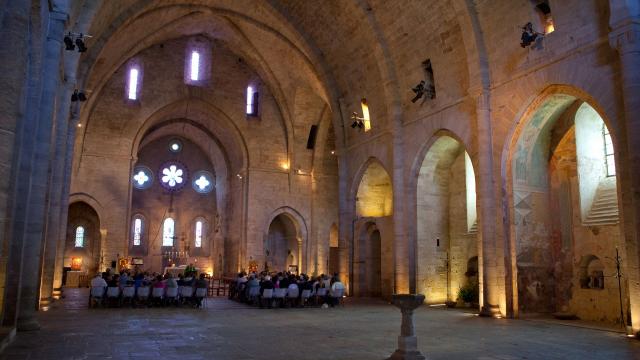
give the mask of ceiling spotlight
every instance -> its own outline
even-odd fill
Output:
[[[83,102],[87,100],[86,95],[85,96],[84,92],[80,92],[76,89],[72,95],[71,97],[71,101],[74,102],[80,101]]]
[[[65,49],[65,50],[70,51],[71,51],[75,50],[75,46],[72,38],[72,34],[70,31],[69,34],[64,37]]]
[[[78,48],[78,52],[82,53],[87,51],[87,49],[84,43],[83,38],[84,37],[82,33],[81,32],[78,38],[76,38],[75,43],[76,44]]]
[[[545,35],[543,34],[535,31],[531,22],[529,22],[522,27],[521,43],[520,44],[522,48],[525,48],[535,42],[538,37],[542,37]]]

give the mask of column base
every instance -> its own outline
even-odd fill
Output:
[[[394,360],[425,360],[426,358],[417,348],[417,336],[398,336],[398,349],[387,359]]]
[[[24,319],[18,318],[16,327],[17,331],[21,332],[26,331],[35,331],[40,330],[41,327],[35,318]]]
[[[496,305],[484,304],[478,316],[485,317],[501,318],[502,316],[500,312],[499,306]]]

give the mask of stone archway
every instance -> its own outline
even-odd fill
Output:
[[[449,135],[440,135],[430,146],[417,170],[416,193],[416,292],[426,294],[427,303],[440,303],[457,300],[459,289],[469,288],[478,293],[478,277],[467,277],[467,263],[470,258],[478,256],[478,247],[475,176],[471,160],[462,143]]]
[[[380,231],[375,222],[369,221],[362,225],[355,248],[354,265],[355,295],[363,297],[382,297],[382,239]]]
[[[78,286],[78,276],[73,277],[73,283],[69,283],[67,275],[70,270],[85,275],[91,275],[102,270],[101,248],[102,248],[102,231],[100,227],[101,220],[97,211],[89,204],[83,201],[75,201],[69,205],[68,217],[62,273],[63,273],[62,279],[63,285],[72,286]]]
[[[266,226],[263,240],[264,264],[256,264],[259,268],[263,268],[270,271],[288,271],[292,265],[298,273],[306,272],[308,266],[306,258],[307,242],[307,228],[303,218],[296,210],[288,207],[282,207],[272,213]]]
[[[601,113],[575,94],[553,93],[542,97],[532,106],[518,126],[510,145],[505,168],[508,208],[510,221],[511,270],[513,274],[513,299],[514,313],[524,316],[531,313],[561,313],[587,320],[620,323],[620,291],[623,297],[622,312],[626,322],[629,298],[627,284],[624,280],[621,290],[616,281],[607,281],[607,277],[613,279],[616,273],[615,261],[603,261],[601,270],[604,275],[604,286],[585,286],[585,271],[581,265],[588,258],[616,258],[616,248],[624,245],[624,236],[619,219],[614,144]]]

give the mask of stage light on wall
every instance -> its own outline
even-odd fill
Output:
[[[525,48],[529,46],[535,42],[538,38],[538,37],[543,38],[544,36],[545,35],[534,30],[533,25],[531,22],[526,23],[522,28],[521,42],[520,44],[522,48]]]
[[[364,118],[360,117],[359,117],[357,112],[353,112],[350,118],[352,121],[351,128],[355,128],[362,129],[364,128]]]
[[[71,101],[74,102],[79,102],[77,101],[83,102],[87,100],[85,93],[76,89],[72,95],[71,97]]]
[[[71,51],[75,50],[75,44],[74,44],[72,36],[73,36],[72,33],[70,33],[64,37],[65,50],[70,51]]]
[[[87,51],[87,48],[83,40],[92,36],[88,35],[84,35],[83,33],[76,34],[76,33],[69,32],[63,39],[65,46],[65,50],[72,51],[78,48],[78,52],[83,53]]]

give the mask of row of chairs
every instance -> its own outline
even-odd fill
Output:
[[[266,305],[270,307],[274,306],[283,306],[288,305],[292,307],[299,305],[304,307],[312,304],[317,305],[329,298],[338,304],[342,304],[344,289],[337,290],[332,294],[325,288],[320,288],[315,291],[304,289],[301,294],[298,288],[289,289],[285,288],[264,289],[261,296],[259,287],[253,287],[248,289],[248,301],[253,304],[258,304],[262,307]]]
[[[90,307],[99,304],[104,306],[110,303],[115,303],[119,306],[127,302],[133,305],[143,303],[149,305],[154,304],[184,304],[188,303],[193,304],[202,304],[206,307],[207,292],[207,288],[194,288],[190,286],[180,286],[176,288],[152,288],[149,286],[141,286],[136,289],[134,286],[125,286],[121,291],[120,287],[91,287],[90,296]]]

